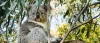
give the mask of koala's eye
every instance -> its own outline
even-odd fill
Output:
[[[43,12],[40,13],[43,14]]]
[[[36,13],[31,13],[34,14]]]

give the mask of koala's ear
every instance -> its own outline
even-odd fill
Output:
[[[26,4],[25,7],[28,12],[31,8],[33,6],[31,5],[33,4]]]
[[[31,8],[32,6],[32,5],[31,3],[27,9],[28,12]]]
[[[40,6],[46,11],[51,11],[51,6],[50,5],[46,5],[44,4]]]

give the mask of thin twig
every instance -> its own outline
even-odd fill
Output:
[[[84,12],[88,7],[90,0],[87,0],[87,4],[86,5],[81,12],[80,12],[75,21],[72,25],[69,30],[64,37],[60,43],[63,43],[66,38],[71,31],[71,30],[76,23],[78,19],[81,15],[83,12],[84,14]]]

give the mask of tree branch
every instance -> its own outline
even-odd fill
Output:
[[[72,28],[67,32],[67,37],[68,35],[72,30],[76,29],[81,26],[87,23],[88,23],[92,20],[100,16],[100,14],[99,14],[93,18],[89,19],[91,20],[85,21],[79,25]]]
[[[66,38],[71,31],[73,27],[76,23],[79,17],[80,17],[83,12],[84,14],[84,12],[88,7],[90,0],[87,0],[87,4],[86,5],[81,12],[80,12],[75,21],[72,25],[69,30],[66,34],[65,36],[60,43],[63,43]]]
[[[50,25],[49,21],[50,23],[49,19],[49,15],[48,14],[47,17],[47,23],[48,27],[47,25],[48,35],[48,43],[50,43]],[[48,8],[47,6],[48,10],[50,10],[50,1],[52,0],[48,0],[48,4],[47,2]],[[49,14],[49,11],[47,13]]]

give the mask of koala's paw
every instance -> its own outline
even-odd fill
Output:
[[[63,39],[60,37],[58,38],[50,38],[50,42],[53,43],[61,43],[59,42]]]

